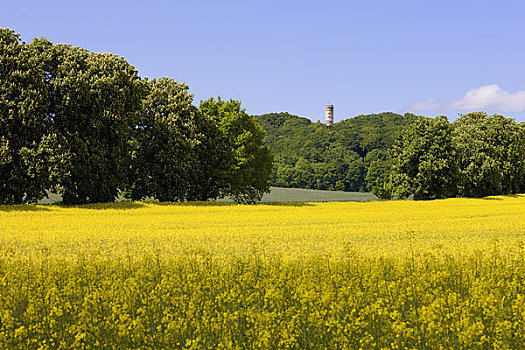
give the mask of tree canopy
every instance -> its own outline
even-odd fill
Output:
[[[62,172],[56,188],[61,191],[64,203],[78,204],[83,203],[113,201],[126,183],[126,170],[129,165],[128,139],[142,105],[142,100],[145,96],[145,90],[137,71],[120,56],[102,53],[93,53],[81,48],[64,45],[54,45],[44,39],[33,41],[29,46],[39,53],[47,90],[48,104],[47,118],[51,124],[50,130],[56,135],[57,143],[56,155],[60,152],[65,156]]]
[[[412,195],[416,199],[428,199],[447,198],[456,194],[457,172],[456,156],[452,138],[452,127],[445,116],[440,116],[435,118],[419,117],[406,129],[394,145],[392,152],[393,161],[392,176],[392,184],[393,196],[397,198],[405,198]]]
[[[454,131],[454,143],[457,151],[460,173],[460,180],[458,192],[461,196],[470,197],[482,197],[490,195],[518,193],[525,190],[525,128],[517,124],[514,119],[504,117],[500,115],[487,116],[487,114],[480,112],[465,114],[459,118],[453,123]]]
[[[0,29],[0,181],[0,202],[10,204],[35,201],[42,198],[46,195],[45,190],[50,186],[49,149],[51,140],[54,135],[46,133],[50,125],[48,115],[49,102],[41,64],[31,48],[23,44],[17,34],[7,29]]]
[[[514,119],[497,115],[489,116],[482,112],[474,112],[462,116],[450,124],[445,117],[429,118],[421,117],[410,127],[405,132],[394,148],[392,173],[387,181],[392,191],[391,195],[396,198],[406,198],[412,196],[416,199],[430,199],[456,196],[469,197],[482,197],[501,194],[511,194],[525,191],[525,128],[517,124]]]
[[[205,147],[211,142],[207,139],[212,136],[210,129],[214,126],[212,120],[203,115],[192,103],[192,95],[188,93],[188,86],[168,78],[145,80],[148,90],[148,95],[143,104],[132,139],[132,160],[129,191],[126,195],[135,200],[142,200],[149,197],[158,199],[162,201],[179,201],[195,199],[194,191],[195,183],[194,171],[206,165],[206,161],[200,148]],[[214,193],[210,192],[208,197],[212,197]],[[208,199],[201,197],[197,199]]]
[[[372,114],[348,119],[330,126],[312,122],[308,119],[284,113],[265,114],[257,118],[266,131],[265,142],[276,155],[270,184],[277,186],[354,191],[371,191],[381,198],[399,198],[432,199],[460,196],[467,197],[482,197],[490,195],[525,192],[525,123],[517,124],[514,119],[498,115],[488,116],[480,111],[461,116],[451,124],[444,115],[433,118],[408,114],[403,116],[391,113]]]
[[[217,166],[222,178],[220,188],[221,194],[229,196],[238,202],[252,203],[261,199],[263,193],[269,191],[269,184],[267,180],[271,173],[273,156],[269,148],[262,145],[265,133],[255,118],[247,114],[239,101],[234,100],[224,101],[219,98],[215,100],[213,98],[201,102],[199,109],[206,115],[210,116],[217,124],[219,132],[218,143],[223,150]]]

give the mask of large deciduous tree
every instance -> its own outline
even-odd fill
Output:
[[[264,192],[269,190],[269,178],[271,174],[273,157],[268,147],[263,145],[264,131],[254,117],[247,114],[239,101],[234,100],[224,101],[219,98],[215,100],[212,98],[201,102],[199,109],[206,115],[211,117],[216,121],[219,131],[219,146],[221,150],[220,163],[216,166],[219,172],[221,195],[228,195],[237,202],[250,203],[260,200]]]
[[[218,197],[217,175],[218,149],[215,143],[218,130],[214,120],[204,115],[192,104],[193,96],[188,93],[188,86],[167,78],[148,80],[148,96],[144,102],[143,108],[134,133],[131,184],[127,196],[135,200],[139,200],[150,197],[165,201],[204,200]]]
[[[119,189],[124,186],[129,165],[128,141],[130,132],[135,124],[137,114],[141,108],[141,102],[144,95],[144,87],[135,69],[121,57],[103,53],[93,53],[81,48],[64,45],[53,45],[44,38],[33,42],[30,46],[39,56],[43,68],[49,102],[48,117],[57,140],[55,144],[57,151],[66,155],[56,187],[62,194],[63,202],[70,204],[113,201],[117,197]]]
[[[454,142],[457,148],[460,173],[459,191],[460,195],[468,197],[482,197],[491,195],[516,193],[525,189],[525,138],[524,129],[517,125],[514,119],[504,117],[500,115],[487,116],[484,112],[474,112],[462,116],[454,122]]]
[[[405,198],[412,195],[415,199],[432,199],[449,197],[456,194],[457,168],[455,150],[452,138],[452,127],[445,116],[440,116],[435,118],[418,117],[412,125],[407,128],[393,148],[393,165],[391,177],[393,188],[393,196],[399,198]]]
[[[29,46],[22,43],[18,35],[8,29],[0,29],[0,203],[11,204],[36,201],[46,196],[46,189],[51,186],[52,176],[52,167],[51,163],[59,158],[52,155],[51,147],[55,136],[49,133],[50,125],[47,112],[49,104],[42,68],[37,55]]]

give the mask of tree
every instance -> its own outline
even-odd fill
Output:
[[[454,139],[458,152],[458,158],[460,173],[459,193],[463,196],[470,197],[482,197],[491,195],[516,193],[524,189],[525,179],[525,143],[524,130],[513,119],[504,117],[500,115],[495,115],[488,117],[484,112],[474,112],[462,116],[454,122]]]
[[[392,185],[389,178],[392,170],[392,160],[390,152],[387,150],[379,149],[375,149],[368,153],[365,162],[367,165],[367,171],[365,179],[367,184],[367,189],[379,198],[384,199],[389,199],[393,196],[392,189]]]
[[[294,167],[294,174],[292,182],[290,184],[291,187],[300,188],[316,188],[316,170],[313,165],[309,161],[302,157],[300,157],[297,161]],[[317,164],[318,169],[322,164]]]
[[[212,98],[201,102],[199,109],[206,115],[214,119],[218,125],[220,150],[222,148],[220,162],[217,166],[220,182],[221,194],[231,196],[236,202],[251,203],[261,199],[263,193],[270,191],[268,182],[272,171],[272,155],[269,148],[263,145],[264,132],[254,117],[247,114],[245,110],[241,108],[241,103],[235,100],[223,101],[219,97],[216,101]]]
[[[132,166],[131,185],[127,196],[135,200],[141,200],[147,197],[151,197],[164,201],[205,200],[219,197],[219,191],[216,162],[219,157],[216,142],[218,131],[215,121],[204,115],[192,104],[193,96],[188,93],[188,86],[167,78],[147,81],[149,94],[145,101],[135,132]]]
[[[456,194],[457,168],[455,150],[452,138],[452,127],[445,116],[439,116],[435,118],[418,117],[412,125],[408,127],[393,147],[393,165],[391,177],[394,197],[405,198],[413,195],[414,199],[432,199],[449,197]]]
[[[51,176],[51,145],[55,135],[48,134],[50,125],[46,115],[48,106],[48,100],[42,72],[37,55],[26,45],[21,42],[19,36],[9,29],[0,29],[0,199],[0,203],[9,204],[28,202],[34,202],[46,196],[46,189],[50,186]]]
[[[114,55],[102,53],[92,53],[80,48],[67,45],[53,45],[44,38],[33,42],[30,46],[39,56],[43,68],[49,102],[47,117],[52,125],[52,130],[56,137],[55,148],[63,153],[65,159],[55,189],[61,192],[64,203],[75,204],[113,201],[125,184],[129,158],[128,139],[140,109],[145,90],[136,70],[122,58]]]

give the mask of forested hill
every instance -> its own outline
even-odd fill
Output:
[[[327,189],[351,191],[370,191],[377,184],[382,184],[384,177],[390,170],[390,160],[388,151],[399,136],[402,130],[414,120],[415,116],[410,114],[400,115],[392,113],[384,113],[359,116],[342,121],[329,127],[319,123],[315,123],[306,118],[295,116],[288,113],[273,113],[258,116],[259,123],[266,131],[265,143],[273,150],[275,158],[271,186],[317,189]]]

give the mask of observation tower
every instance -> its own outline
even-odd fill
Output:
[[[329,126],[333,125],[334,115],[334,106],[330,104],[325,107],[325,125]]]

